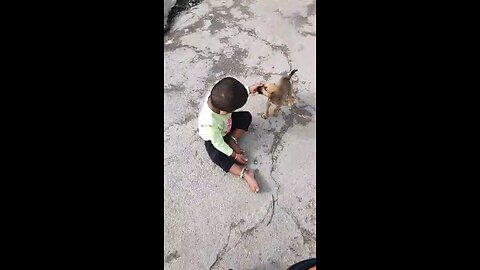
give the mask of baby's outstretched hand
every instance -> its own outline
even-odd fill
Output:
[[[256,93],[257,92],[259,87],[263,87],[265,85],[262,83],[257,83],[255,84],[250,86],[249,89],[250,94]]]

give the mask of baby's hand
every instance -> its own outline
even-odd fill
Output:
[[[265,85],[262,83],[257,83],[255,84],[250,86],[249,88],[249,92],[252,94],[257,92],[259,87],[263,87]]]
[[[234,152],[238,153],[242,153],[243,151],[238,144],[235,143],[235,141],[231,140],[227,142],[229,143],[228,144],[234,151]]]
[[[244,154],[242,152],[240,155],[240,159],[241,159],[243,163],[244,161],[244,164],[247,164],[248,160]]]
[[[249,160],[245,158],[243,154],[238,154],[238,152],[235,156],[235,161],[236,161],[244,165],[246,165],[248,161]]]

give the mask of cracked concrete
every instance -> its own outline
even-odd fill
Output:
[[[165,50],[164,55],[164,195],[164,255],[165,269],[285,269],[296,262],[316,256],[316,184],[315,151],[316,103],[315,46],[316,38],[316,1],[272,0],[248,0],[244,1],[224,0],[204,0],[192,8],[181,13],[173,22],[170,30],[164,37]],[[250,111],[253,116],[251,128],[240,144],[247,151],[250,161],[249,168],[254,170],[261,189],[259,195],[250,192],[245,182],[225,173],[210,160],[205,150],[204,144],[197,131],[197,116],[202,102],[216,82],[226,76],[231,76],[248,85],[258,82],[277,82],[280,76],[293,68],[299,69],[293,79],[298,100],[291,110],[284,106],[278,117],[271,117],[266,120],[260,117],[264,110],[266,98],[260,95],[252,95],[242,110]]]

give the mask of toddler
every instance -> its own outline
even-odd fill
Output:
[[[247,89],[244,85],[234,78],[228,77],[216,83],[211,91],[210,95],[204,104],[199,115],[199,134],[205,142],[206,149],[213,162],[219,166],[225,171],[246,180],[246,181],[252,192],[259,193],[259,188],[254,176],[253,171],[248,170],[246,166],[247,160],[245,153],[238,144],[238,140],[247,132],[252,120],[252,116],[248,111],[234,112],[245,104],[249,94],[255,93],[263,84],[258,83],[251,86]]]

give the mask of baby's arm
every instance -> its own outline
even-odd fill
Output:
[[[235,153],[231,147],[225,142],[219,131],[215,130],[215,128],[211,128],[209,131],[212,144],[215,148],[226,155],[231,157],[235,157]]]
[[[220,132],[215,131],[214,128],[211,131],[211,136],[210,136],[212,144],[215,148],[226,155],[231,157],[236,161],[242,164],[247,164],[247,158],[246,160],[243,154],[238,154],[224,141],[223,136],[221,136]]]
[[[242,153],[244,152],[240,147],[232,138],[228,138],[228,145],[232,148],[234,152],[238,153]]]

